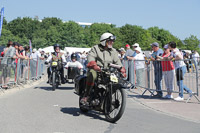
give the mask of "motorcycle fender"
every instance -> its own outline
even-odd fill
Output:
[[[86,78],[88,77],[81,75],[79,76],[77,76],[74,81],[75,81],[75,90],[76,94],[81,95],[85,89],[86,83]]]

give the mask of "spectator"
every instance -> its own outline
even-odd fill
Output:
[[[1,60],[2,69],[3,67],[2,78],[2,84],[4,85],[1,87],[7,89],[8,87],[7,85],[11,76],[11,68],[13,60],[14,59],[16,58],[15,52],[16,52],[14,47],[12,47],[13,43],[12,41],[9,41],[7,45],[7,47],[4,51],[4,57],[2,61]]]
[[[190,55],[189,52],[185,52],[184,59],[184,63],[186,64],[187,72],[189,73],[191,70],[191,66],[190,63],[191,65],[191,60],[188,59],[190,59]],[[188,60],[189,60],[189,61],[188,62]]]
[[[14,67],[15,66],[14,68],[16,68],[18,61],[19,51],[18,53],[19,49],[19,44],[16,42],[14,42],[13,45],[15,49],[15,53],[17,58],[16,57],[15,61]]]
[[[26,58],[25,53],[25,51],[22,45],[21,44],[17,45],[19,46],[18,49],[18,54],[19,52],[18,58],[23,59],[25,59]]]
[[[30,62],[31,75],[32,79],[36,77],[37,73],[36,70],[37,72],[37,62],[39,57],[38,54],[37,50],[34,48],[30,56],[31,59]]]
[[[85,51],[82,53],[81,53],[80,57],[80,61],[82,65],[85,63],[87,57]]]
[[[135,82],[134,75],[133,74],[129,74],[134,72],[131,72],[134,70],[134,66],[132,62],[128,61],[125,60],[129,59],[127,58],[128,56],[131,57],[133,55],[134,51],[130,49],[130,45],[128,44],[125,45],[126,52],[124,58],[125,61],[123,65],[124,65],[125,69],[126,69],[126,73],[127,77],[126,77],[128,81],[130,81],[133,85]]]
[[[133,55],[131,56],[135,57],[137,53],[136,53],[135,49],[139,47],[139,44],[138,43],[134,43],[136,44],[132,45],[134,51],[135,51]]]
[[[130,49],[130,45],[128,44],[127,43],[125,47],[126,51],[125,55],[125,59],[128,59],[126,57],[128,56],[132,56],[134,52],[134,51]]]
[[[183,78],[186,72],[186,66],[183,60],[183,57],[180,52],[176,47],[176,43],[174,42],[170,42],[169,45],[169,49],[172,51],[169,59],[173,59],[174,57],[175,61],[175,66],[176,72],[177,84],[179,87],[179,95],[176,99],[175,97],[174,100],[179,101],[180,101],[184,100],[183,95],[183,89],[187,91],[189,93],[189,97],[192,97],[192,92],[187,86],[183,84]]]
[[[168,61],[168,58],[170,55],[171,54],[169,48],[167,43],[164,47],[164,52],[161,58],[159,55],[158,58],[159,58],[163,61],[161,61],[162,68],[162,72],[164,77],[165,83],[165,85],[167,89],[167,94],[164,98],[168,99],[172,99],[173,98],[172,93],[172,92],[174,88],[174,83],[175,69],[172,61]]]
[[[45,53],[43,49],[40,49],[38,55],[40,60],[44,60],[45,58]]]
[[[154,74],[155,78],[154,82],[156,87],[156,90],[157,94],[153,96],[156,98],[162,98],[162,94],[163,95],[161,88],[162,90],[161,86],[162,76],[162,69],[161,62],[156,60],[158,59],[157,56],[162,56],[163,52],[163,50],[159,48],[159,44],[156,42],[155,42],[151,44],[151,46],[153,50],[153,52],[150,58],[153,62],[154,70]]]
[[[126,57],[130,60],[135,60],[136,79],[137,83],[138,86],[142,86],[143,84],[142,80],[143,82],[144,72],[145,64],[144,57],[142,51],[140,47],[136,47],[138,48],[135,48],[135,53],[136,51],[135,57],[131,56],[133,57]]]
[[[124,48],[120,48],[122,49],[119,49],[119,57],[122,63],[123,59],[124,61],[125,54],[126,52]]]
[[[37,61],[38,57],[39,59],[39,53],[38,55],[37,49],[33,49],[33,50],[30,56],[32,60]]]
[[[197,51],[195,50],[194,49],[192,56],[193,61],[194,59],[194,66],[195,66],[193,70],[194,73],[195,68],[198,73],[198,65],[199,55]]]
[[[25,46],[24,48],[25,54],[24,52],[25,58],[23,61],[24,68],[23,69],[24,78],[27,79],[28,79],[28,75],[29,65],[29,59],[30,57],[29,46]]]
[[[24,51],[25,49],[25,56],[28,58],[30,58],[30,50],[29,52],[30,48],[29,46],[25,46]]]
[[[65,56],[67,62],[71,61],[71,57],[69,52],[67,52]]]

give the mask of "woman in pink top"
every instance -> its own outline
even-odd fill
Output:
[[[161,58],[164,61],[161,61],[162,69],[163,74],[165,82],[165,85],[167,89],[167,94],[164,98],[170,99],[173,98],[172,93],[172,92],[174,88],[174,82],[175,72],[175,68],[172,61],[165,60],[171,55],[169,54],[171,54],[167,44],[164,47],[164,52]]]

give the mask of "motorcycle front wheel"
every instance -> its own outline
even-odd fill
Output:
[[[54,91],[55,90],[57,86],[56,79],[56,73],[54,71],[52,74],[52,90]]]
[[[107,121],[112,122],[110,123],[114,123],[120,119],[124,112],[126,104],[126,95],[124,90],[122,89],[117,89],[111,94],[109,93],[106,98],[105,100],[104,109],[105,116]]]

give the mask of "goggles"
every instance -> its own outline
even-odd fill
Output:
[[[106,41],[104,40],[111,41],[115,41],[116,40],[116,36],[109,36],[109,37],[105,39],[100,41],[101,42]]]

